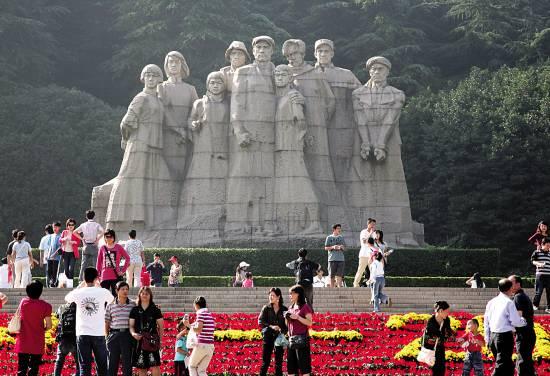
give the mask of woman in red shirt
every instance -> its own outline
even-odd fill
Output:
[[[115,297],[117,296],[116,285],[118,281],[122,281],[124,275],[130,264],[130,256],[122,246],[116,243],[116,236],[115,231],[111,229],[107,229],[104,234],[105,245],[101,247],[98,253],[97,264],[97,268],[101,283],[101,287],[111,290],[111,291]],[[123,267],[120,267],[121,259],[124,259],[124,263]]]
[[[19,308],[21,323],[21,328],[16,340],[15,351],[18,355],[18,375],[30,376],[38,375],[39,368],[45,347],[45,332],[51,329],[52,325],[51,316],[52,306],[43,300],[39,299],[43,290],[42,282],[34,281],[26,287],[27,298],[23,298],[20,303]]]
[[[76,222],[72,217],[66,220],[66,229],[61,234],[60,242],[63,250],[63,257],[64,272],[67,279],[67,288],[73,288],[74,269],[76,261],[79,257],[78,248],[82,239],[75,231]]]

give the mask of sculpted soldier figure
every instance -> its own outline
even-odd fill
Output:
[[[243,66],[251,60],[244,43],[240,41],[233,41],[228,48],[225,53],[225,57],[226,61],[230,62],[230,65],[222,68],[219,70],[225,75],[226,89],[228,92],[232,92],[232,82],[235,71],[239,68]]]
[[[349,172],[351,169],[351,157],[353,148],[355,128],[353,115],[352,96],[352,91],[361,86],[360,82],[350,70],[334,66],[332,59],[334,55],[334,45],[332,41],[328,39],[319,39],[315,43],[316,70],[322,74],[328,82],[334,95],[336,104],[334,115],[328,125],[328,141],[332,165],[336,181],[338,182],[338,187],[344,187],[346,181],[349,181]]]
[[[413,237],[409,198],[401,158],[401,140],[398,126],[400,114],[406,97],[403,92],[387,84],[387,77],[391,68],[391,64],[386,58],[378,56],[368,59],[366,66],[371,78],[363,87],[354,90],[352,94],[354,113],[358,129],[359,139],[355,146],[354,155],[354,170],[360,174],[359,179],[363,184],[356,183],[353,188],[353,195],[358,197],[364,193],[363,201],[370,210],[370,215],[382,219],[384,229],[396,235],[398,244],[417,245]]]
[[[268,230],[274,232],[273,213],[274,138],[276,99],[273,78],[274,66],[271,59],[275,44],[272,38],[264,35],[253,38],[252,44],[255,61],[251,64],[238,68],[234,75],[231,102],[231,126],[234,136],[231,141],[230,168],[227,193],[227,228],[231,231],[257,232],[261,234]]]
[[[283,47],[283,54],[287,59],[293,75],[293,86],[305,97],[305,107],[307,128],[305,146],[305,161],[311,178],[321,201],[329,206],[341,200],[337,191],[329,153],[327,127],[335,108],[335,99],[327,80],[315,68],[304,61],[305,55],[305,43],[298,39],[291,39],[284,42]],[[323,222],[328,221],[327,213],[336,213],[327,209],[322,215]],[[341,210],[340,205],[335,205],[334,210]]]
[[[285,230],[289,229],[294,233],[321,233],[322,229],[320,221],[320,203],[315,192],[304,162],[304,139],[306,132],[306,121],[304,113],[304,97],[291,86],[292,75],[291,68],[286,65],[280,65],[275,68],[274,77],[278,99],[276,117],[275,164],[275,188],[274,201],[277,224]]]
[[[161,153],[164,145],[162,129],[163,107],[157,96],[157,86],[162,80],[162,70],[153,63],[144,67],[141,73],[141,80],[144,84],[144,89],[132,101],[120,125],[122,137],[121,145],[124,150],[124,157],[118,175],[115,180],[110,196],[106,217],[107,227],[112,228],[133,228],[142,229],[153,226],[163,220],[162,212],[166,205],[161,195],[169,184],[170,175],[164,159]]]
[[[190,151],[187,142],[190,137],[187,125],[187,121],[194,102],[198,97],[195,87],[183,81],[189,76],[190,70],[183,55],[176,51],[171,51],[165,56],[164,69],[168,79],[158,86],[158,95],[164,106],[164,138],[165,142],[163,152],[170,169],[172,184],[170,191],[164,192],[165,196],[173,209],[172,220],[176,220],[176,211],[182,182],[185,176]]]
[[[226,97],[225,78],[223,72],[213,72],[208,75],[206,82],[207,92],[202,99],[195,100],[189,121],[189,126],[192,135],[193,149],[193,154],[188,172],[185,179],[180,200],[180,207],[178,223],[178,228],[188,228],[199,218],[210,218],[210,221],[200,220],[201,227],[196,230],[208,231],[205,236],[216,235],[218,230],[218,221],[224,214],[224,210],[226,191],[226,181],[228,170],[229,101]],[[208,229],[206,224],[211,223],[215,225]]]

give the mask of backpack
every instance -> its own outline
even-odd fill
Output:
[[[305,287],[313,285],[314,272],[313,267],[313,263],[308,260],[300,260],[296,266],[296,277],[298,285],[307,286]]]
[[[61,339],[65,338],[76,337],[76,303],[72,303],[69,305],[64,306],[59,319],[58,330],[56,338],[56,342],[60,342]]]

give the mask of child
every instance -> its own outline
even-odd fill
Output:
[[[245,279],[242,284],[242,287],[245,288],[253,288],[254,286],[252,274],[251,272],[246,272]]]
[[[182,276],[182,266],[179,262],[179,261],[178,257],[174,255],[168,260],[172,262],[172,264],[168,280],[168,286],[171,287],[179,287]]]
[[[189,352],[186,346],[187,336],[188,332],[188,328],[184,324],[183,320],[178,323],[177,328],[178,334],[176,339],[174,364],[175,368],[174,376],[189,376],[188,369],[186,365],[186,360],[190,358],[188,358]]]
[[[149,273],[146,269],[145,265],[143,265],[141,272],[141,276],[140,280],[142,288],[143,287],[150,287],[151,279],[151,277]]]
[[[467,350],[465,357],[462,376],[469,376],[472,368],[474,369],[474,376],[480,376],[484,375],[481,348],[486,345],[483,336],[478,333],[479,324],[477,319],[472,319],[467,322],[467,332],[461,337],[457,338],[457,341],[462,343],[461,346]]]
[[[322,287],[320,288],[326,287],[325,279],[323,275],[324,273],[323,269],[321,267],[319,270],[318,268],[316,275],[313,280],[313,287]]]

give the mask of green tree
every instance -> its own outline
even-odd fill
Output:
[[[435,94],[429,92],[412,99],[404,111],[402,126],[404,142],[404,158],[413,210],[417,219],[425,224],[428,242],[439,244],[451,244],[469,247],[497,246],[507,249],[525,249],[527,236],[541,218],[548,218],[549,213],[546,198],[550,193],[547,182],[546,147],[550,141],[550,62],[527,68],[514,68],[504,67],[495,72],[475,68],[468,77],[452,90]]]
[[[29,235],[29,240],[34,246],[39,241],[44,224],[56,219],[63,220],[71,216],[82,220],[84,211],[89,207],[92,187],[103,183],[115,176],[120,165],[122,153],[119,142],[118,125],[123,114],[122,109],[114,109],[88,94],[55,86],[41,88],[21,87],[0,97],[0,147],[3,151],[0,156],[0,165],[5,166],[0,184],[2,199],[0,206],[0,227],[6,231],[14,227],[25,229]],[[0,241],[5,241],[8,234],[4,232]]]
[[[50,82],[54,73],[56,55],[63,50],[58,46],[52,33],[63,15],[67,14],[67,9],[59,5],[59,1],[37,0],[2,0],[0,16],[0,50],[0,79],[15,80],[32,84]]]

